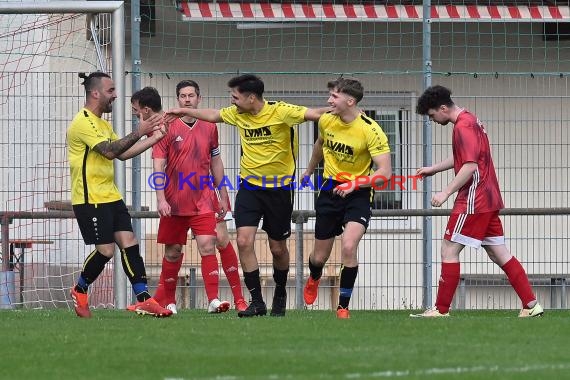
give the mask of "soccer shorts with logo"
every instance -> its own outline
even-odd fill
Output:
[[[499,215],[499,211],[474,214],[452,214],[449,219],[443,239],[478,249],[483,245],[501,245],[505,243],[503,227]]]
[[[97,245],[115,243],[115,232],[122,231],[133,231],[131,221],[131,217],[123,200],[118,201],[98,204],[87,204],[73,205],[73,210],[79,226],[84,241],[86,245],[95,244]]]

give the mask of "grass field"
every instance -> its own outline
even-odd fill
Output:
[[[0,311],[0,379],[204,379],[221,380],[254,379],[380,379],[388,378],[443,379],[570,379],[570,311],[548,311],[543,318],[518,320],[516,311],[455,311],[450,319],[426,320],[411,319],[405,311],[353,311],[351,320],[337,320],[334,313],[329,311],[288,311],[286,318],[261,317],[240,320],[233,310],[225,315],[209,315],[202,311],[182,311],[175,317],[164,319],[140,317],[131,313],[107,310],[96,310],[91,320],[78,319],[70,310]]]

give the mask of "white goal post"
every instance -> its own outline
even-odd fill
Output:
[[[125,136],[125,87],[125,13],[123,1],[67,1],[33,2],[0,2],[0,14],[75,14],[97,14],[102,13],[111,14],[112,72],[117,92],[119,96],[114,103],[113,110],[113,123],[116,133],[120,136]],[[115,254],[114,277],[114,304],[116,309],[124,309],[127,304],[127,281],[123,272],[119,256]],[[126,194],[126,176],[125,163],[115,159],[115,179],[118,187],[122,194]],[[9,241],[2,241],[2,252],[9,252]]]

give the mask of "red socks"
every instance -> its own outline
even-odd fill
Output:
[[[204,282],[206,294],[209,302],[210,302],[214,299],[218,298],[219,274],[218,267],[218,263],[216,255],[201,256],[201,267],[202,275]]]
[[[537,299],[536,298],[530,285],[528,278],[524,269],[518,260],[513,256],[502,268],[507,276],[510,283],[521,300],[523,304],[523,308],[527,308],[529,303]]]
[[[182,265],[183,255],[175,262],[171,262],[163,258],[162,263],[162,268],[158,286],[154,298],[162,307],[172,303],[176,303],[176,289],[179,271]]]
[[[435,306],[439,312],[443,314],[448,313],[454,295],[460,279],[460,263],[444,263],[440,266],[442,267]]]
[[[218,248],[223,269],[227,279],[232,291],[234,301],[239,301],[237,300],[243,299],[243,295],[241,285],[238,267],[239,269],[238,259],[235,251],[231,242],[224,248]]]

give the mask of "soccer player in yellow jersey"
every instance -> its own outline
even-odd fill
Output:
[[[387,138],[379,125],[373,120],[361,113],[357,105],[363,97],[363,88],[360,81],[344,78],[328,83],[330,94],[328,102],[333,111],[322,116],[319,121],[319,134],[307,169],[303,175],[304,180],[311,175],[320,161],[324,159],[324,182],[319,193],[315,208],[316,212],[315,237],[314,250],[309,257],[310,276],[304,288],[304,299],[307,305],[313,304],[317,298],[318,286],[324,266],[330,256],[335,237],[342,234],[340,287],[339,300],[336,314],[338,318],[350,318],[348,307],[358,271],[357,251],[358,245],[368,226],[371,215],[372,182],[382,178],[387,179],[391,177],[391,167],[390,150]],[[377,170],[371,170],[374,164]]]
[[[237,313],[239,317],[263,316],[268,312],[262,295],[258,263],[254,250],[254,242],[260,220],[264,218],[262,228],[268,235],[269,247],[273,257],[273,277],[276,283],[271,312],[271,316],[284,316],[286,308],[286,284],[289,268],[289,253],[286,242],[291,233],[291,218],[293,206],[293,180],[295,173],[294,126],[308,120],[315,121],[329,108],[313,109],[281,102],[266,101],[263,97],[264,83],[258,76],[247,74],[230,79],[229,84],[232,106],[221,109],[196,109],[180,108],[167,111],[166,122],[183,116],[187,116],[215,123],[223,122],[236,126],[239,130],[242,153],[240,165],[241,183],[236,197],[234,214],[237,231],[237,242],[240,260],[244,274],[244,281],[251,294],[251,302],[248,308]]]
[[[73,210],[85,243],[95,245],[95,249],[86,259],[76,285],[71,291],[76,314],[83,318],[91,317],[88,301],[88,286],[95,281],[114,254],[116,243],[120,249],[123,268],[132,285],[138,301],[134,308],[137,313],[159,317],[171,316],[172,312],[160,306],[148,293],[146,273],[144,263],[140,254],[139,245],[132,229],[131,218],[120,193],[114,182],[113,158],[125,160],[140,154],[162,139],[166,134],[166,130],[159,116],[141,122],[138,130],[122,138],[117,136],[109,122],[101,118],[103,113],[112,113],[112,104],[117,97],[114,83],[109,75],[101,72],[95,72],[87,76],[83,74],[86,97],[84,108],[76,115],[67,131],[68,156],[71,172],[72,198]],[[147,139],[141,140],[144,135],[148,135]]]

